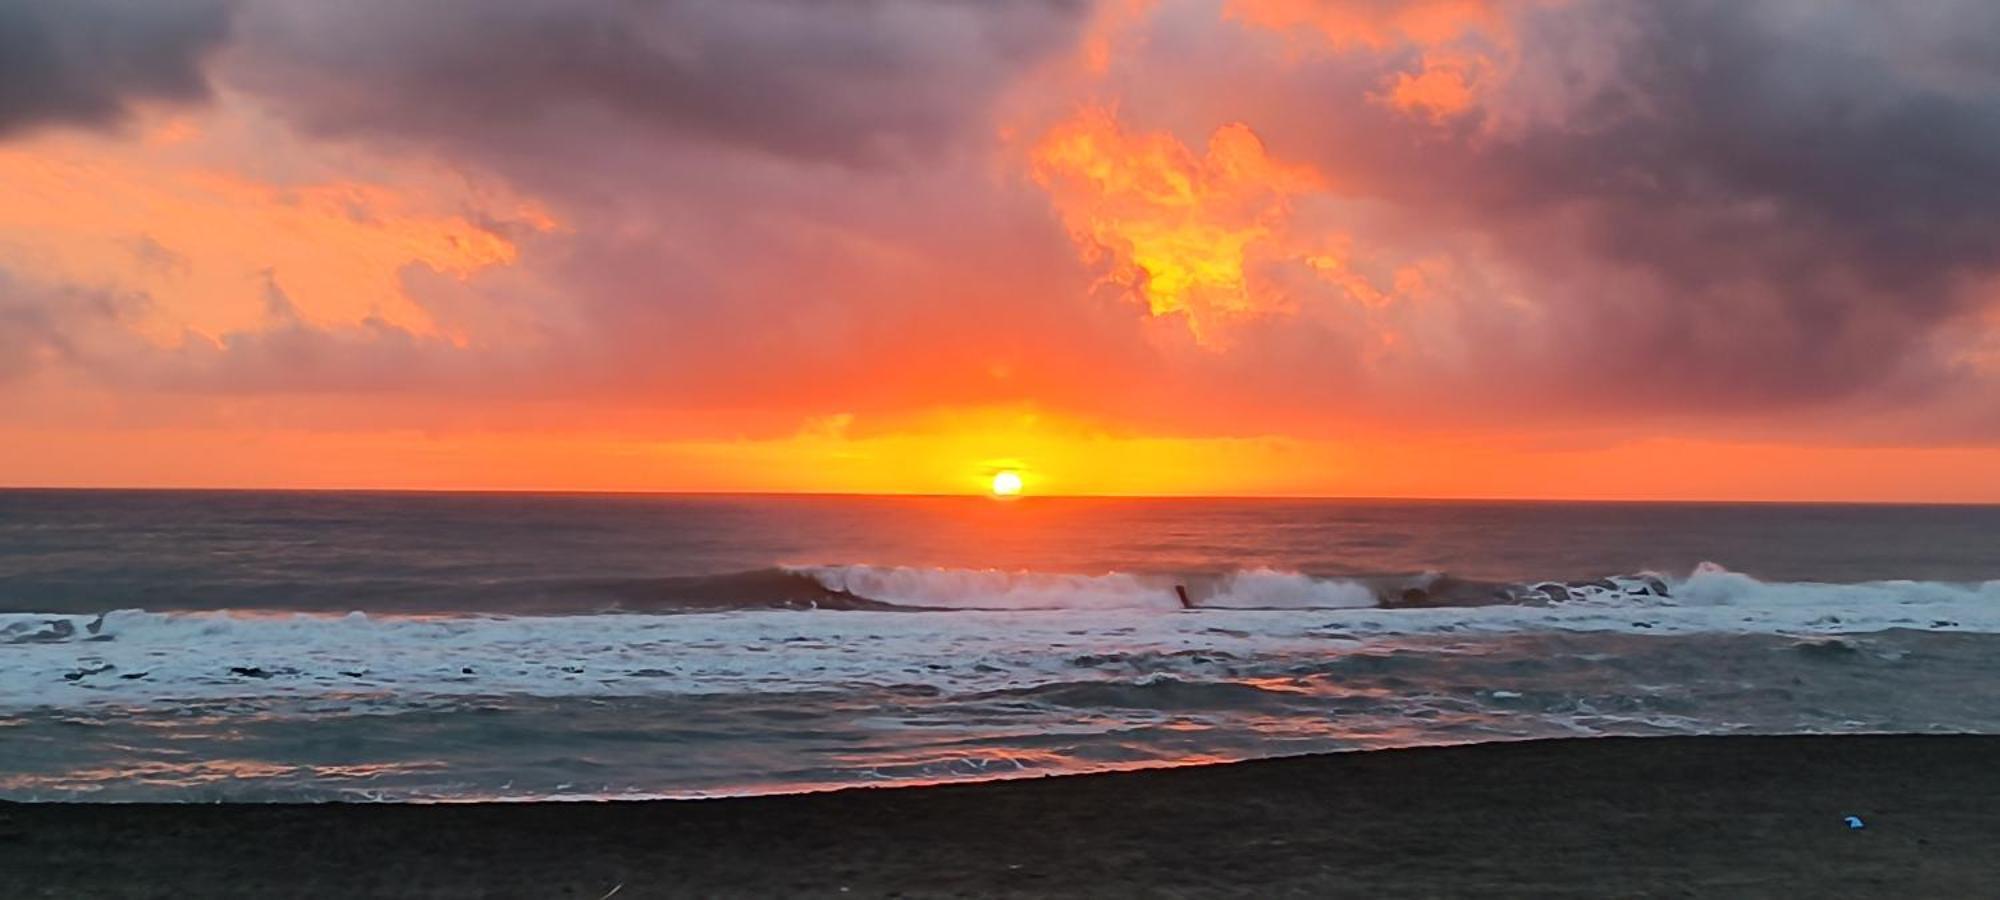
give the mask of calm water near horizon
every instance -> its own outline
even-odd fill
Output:
[[[2000,507],[1440,501],[602,495],[0,490],[0,799],[447,799],[680,796],[1016,776],[1360,748],[1569,735],[2000,730]]]

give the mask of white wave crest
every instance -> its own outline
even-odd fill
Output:
[[[1671,583],[1672,605],[1784,609],[1817,608],[1831,614],[1845,613],[1870,618],[1905,613],[1931,612],[1981,620],[2000,618],[2000,580],[1968,583],[1895,580],[1843,584],[1804,582],[1766,582],[1711,562],[1699,564],[1688,577]]]
[[[1179,609],[1182,605],[1174,589],[1182,584],[1169,577],[1116,573],[1093,575],[986,570],[848,565],[796,568],[791,570],[813,577],[830,590],[843,591],[865,599],[905,606],[942,609],[1039,610]],[[1199,606],[1244,609],[1340,609],[1376,606],[1373,590],[1358,582],[1316,578],[1293,572],[1259,569],[1231,573],[1194,589]]]
[[[1373,589],[1358,582],[1336,579],[1321,579],[1300,574],[1269,569],[1232,572],[1218,584],[1214,595],[1203,600],[1203,606],[1254,609],[1339,609],[1372,607],[1378,605]]]
[[[1086,575],[985,570],[847,565],[797,568],[792,570],[813,577],[830,590],[847,592],[861,598],[903,606],[949,609],[1025,610],[1091,609],[1168,609],[1180,606],[1169,585],[1153,584],[1129,574]]]

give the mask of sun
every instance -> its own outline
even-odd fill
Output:
[[[993,475],[990,488],[992,494],[997,497],[1016,497],[1021,495],[1023,488],[1023,482],[1019,473],[1014,470],[1001,470]]]

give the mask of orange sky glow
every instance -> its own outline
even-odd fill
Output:
[[[1989,206],[1869,169],[1799,173],[1755,154],[1827,124],[1722,149],[1661,138],[1702,110],[1703,71],[1621,69],[1632,47],[1708,23],[1637,19],[1554,0],[1118,0],[1031,12],[886,5],[841,49],[807,52],[844,25],[799,8],[751,25],[720,9],[630,25],[633,71],[486,57],[420,11],[381,6],[371,19],[287,0],[255,0],[184,49],[194,86],[110,85],[111,101],[78,110],[0,107],[0,485],[983,494],[999,470],[1020,472],[1026,494],[1821,500],[2000,502],[2000,260]],[[1952,111],[1961,77],[1869,45],[1917,109]],[[503,48],[544,3],[496,3],[481,39]],[[437,71],[458,64],[494,78],[494,96]],[[1728,127],[1782,119],[1786,109],[1744,111]],[[1603,96],[1660,98],[1607,108]],[[1920,168],[1925,146],[1896,151]]]

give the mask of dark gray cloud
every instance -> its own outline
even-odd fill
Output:
[[[1944,0],[1894,5],[1828,0],[1612,2],[1515,7],[1513,70],[1473,113],[1440,123],[1381,103],[1382,86],[1419,63],[1416,48],[1346,48],[1272,66],[1275,37],[1246,27],[1236,42],[1216,42],[1205,22],[1166,22],[1128,73],[1129,113],[1195,123],[1247,119],[1281,157],[1311,161],[1349,196],[1369,201],[1374,219],[1360,237],[1457,252],[1521,301],[1466,297],[1452,345],[1483,378],[1476,394],[1486,408],[1774,411],[1893,391],[1905,401],[1979,375],[1936,353],[1933,337],[1990,307],[2000,266],[2000,76],[2000,34],[1992,4]],[[1206,87],[1193,72],[1239,72],[1228,86]]]
[[[594,140],[667,136],[752,148],[787,157],[870,164],[928,153],[978,123],[992,94],[1023,68],[1069,42],[1085,4],[1061,0],[998,3],[952,0],[537,0],[453,5],[371,0],[325,4],[314,0],[272,0],[253,7],[246,19],[246,86],[283,98],[291,115],[321,131],[434,137],[530,152],[561,138],[548,132],[580,132]]]
[[[1515,228],[1509,237],[1524,265],[1579,271],[1576,263],[1596,263],[1584,284],[1625,296],[1579,296],[1569,303],[1576,332],[1617,343],[1611,366],[1637,397],[1756,404],[1844,395],[1899,378],[1943,377],[1936,360],[1916,358],[1928,335],[1983,301],[1967,285],[2000,270],[2000,92],[1960,92],[1911,76],[1869,49],[1880,22],[1862,6],[1825,3],[1788,10],[1780,4],[1706,3],[1636,4],[1624,10],[1634,28],[1616,77],[1583,101],[1590,118],[1499,144],[1484,154],[1470,174],[1501,187],[1468,212],[1491,223],[1569,215],[1584,260],[1546,252],[1547,234]],[[1799,40],[1797,15],[1811,20],[1819,39]],[[2000,55],[2000,32],[1988,31],[1991,51]]]
[[[231,10],[225,0],[0,0],[0,136],[36,125],[53,123],[99,125],[116,122],[136,99],[193,100],[207,95],[202,62],[227,37]]]

